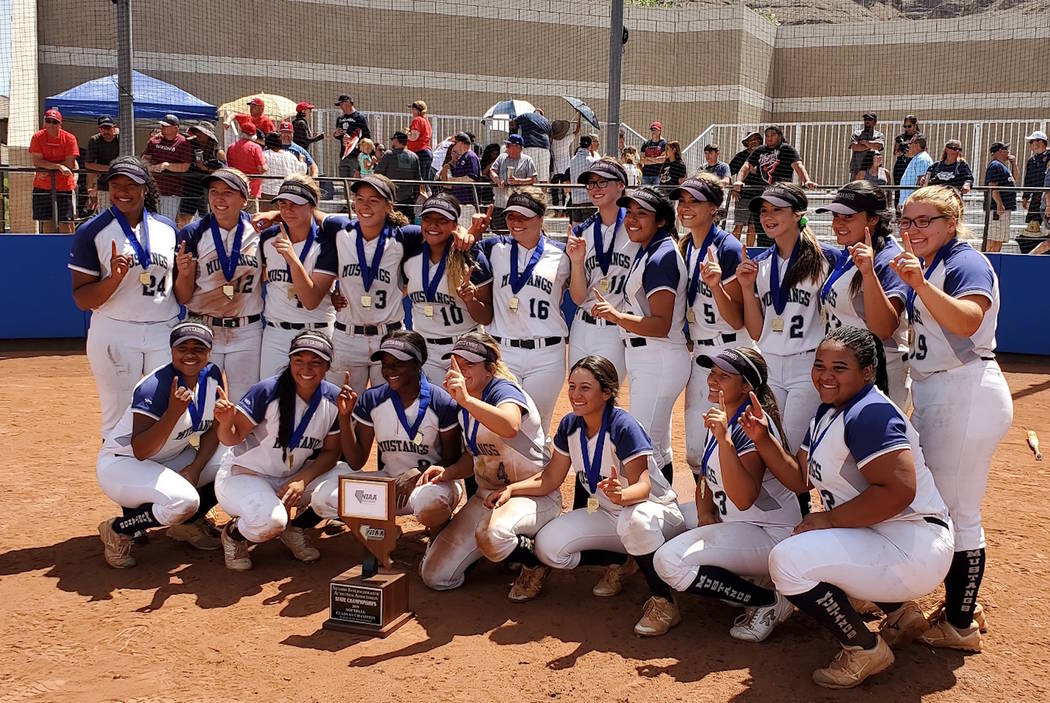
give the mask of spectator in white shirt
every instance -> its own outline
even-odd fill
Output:
[[[569,163],[570,182],[577,183],[580,175],[590,169],[591,164],[601,159],[593,149],[595,139],[590,135],[583,135],[579,141],[579,147]],[[589,206],[589,200],[585,187],[571,189],[571,203],[573,208],[570,212],[570,222],[575,223],[584,222],[596,209]]]
[[[290,150],[284,149],[280,135],[276,132],[271,132],[266,135],[265,142],[266,147],[263,156],[266,167],[265,173],[269,178],[262,180],[260,209],[269,210],[277,209],[276,205],[270,204],[269,200],[278,194],[281,184],[286,176],[296,173],[306,174],[307,170],[306,164],[302,161]]]

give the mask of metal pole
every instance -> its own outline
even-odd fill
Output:
[[[606,135],[606,152],[618,154],[618,140],[621,117],[620,112],[621,84],[624,24],[624,5],[623,0],[611,0],[611,8],[609,42],[609,71],[607,104],[608,114],[607,123],[611,129],[611,134]]]
[[[118,61],[118,102],[119,106],[118,123],[123,128],[120,135],[120,152],[122,156],[136,156],[135,133],[134,97],[132,76],[134,56],[133,47],[131,0],[114,0],[117,6],[117,24],[116,29]]]

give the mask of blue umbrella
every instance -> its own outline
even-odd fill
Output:
[[[588,122],[596,128],[600,129],[600,124],[593,110],[581,100],[577,98],[569,96],[560,96],[569,103],[572,108],[576,111]]]

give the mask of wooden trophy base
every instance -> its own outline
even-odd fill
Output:
[[[330,583],[330,616],[323,624],[323,628],[385,638],[392,632],[413,618],[413,613],[408,608],[408,579],[404,573],[385,569],[370,577],[363,576],[362,566],[358,565],[332,579]]]

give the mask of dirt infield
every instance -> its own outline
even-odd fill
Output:
[[[1050,359],[1003,357],[1015,404],[1015,423],[995,458],[985,509],[989,564],[982,592],[990,627],[983,654],[967,656],[914,644],[898,652],[896,666],[847,695],[813,687],[809,671],[827,662],[837,645],[803,615],[790,619],[763,645],[745,645],[727,637],[736,610],[689,596],[681,597],[683,624],[661,639],[643,641],[631,633],[647,593],[639,576],[616,599],[598,600],[589,593],[599,574],[591,569],[552,574],[539,600],[517,606],[505,598],[513,574],[501,566],[482,563],[458,592],[436,593],[425,589],[414,570],[424,550],[420,530],[409,521],[394,558],[410,574],[415,620],[383,641],[324,631],[328,580],[360,560],[361,550],[349,534],[321,538],[322,561],[311,565],[297,564],[278,541],[257,548],[253,572],[228,573],[219,552],[201,553],[154,532],[149,544],[135,547],[138,567],[120,572],[104,564],[95,526],[117,510],[99,491],[94,474],[99,413],[93,380],[80,347],[42,351],[8,346],[0,351],[0,442],[10,460],[0,474],[4,508],[0,522],[0,600],[4,621],[0,638],[0,703],[39,701],[329,701],[333,700],[492,701],[887,701],[1050,701],[1050,620],[1047,529],[1050,519],[1049,461],[1037,464],[1025,444],[1024,427],[1036,429],[1050,453]],[[677,433],[675,453],[683,458],[683,436]]]

